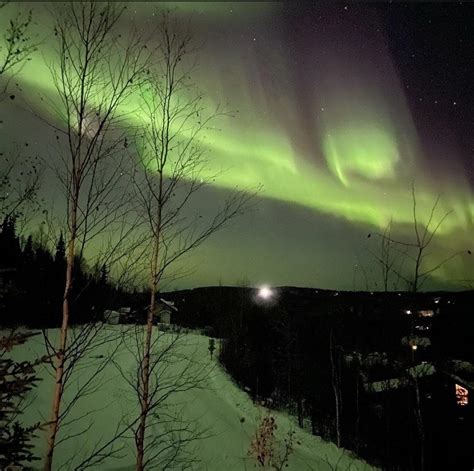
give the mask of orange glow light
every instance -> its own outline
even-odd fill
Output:
[[[469,402],[469,391],[465,388],[458,384],[455,384],[456,401],[458,405],[463,406],[467,406]]]

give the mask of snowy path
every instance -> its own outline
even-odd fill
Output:
[[[263,410],[252,402],[246,393],[240,390],[220,367],[215,358],[211,361],[208,351],[208,337],[188,333],[177,349],[182,359],[173,366],[172,375],[191,358],[191,373],[205,370],[208,374],[202,388],[173,394],[172,402],[182,407],[184,420],[198,425],[206,437],[192,443],[192,454],[196,461],[192,469],[214,471],[248,470],[256,469],[247,454],[257,421]],[[119,420],[125,415],[134,413],[133,397],[128,386],[112,364],[101,370],[102,386],[77,404],[68,420],[73,417],[80,418],[74,424],[64,426],[61,437],[91,425],[90,429],[59,446],[55,457],[56,469],[75,470],[75,466],[94,444],[111,436]],[[362,461],[352,458],[334,445],[326,442],[298,428],[293,419],[282,413],[274,413],[278,425],[277,438],[281,438],[290,428],[295,429],[294,448],[287,469],[295,471],[316,470],[326,471],[337,469],[343,471],[368,470],[372,468]],[[36,390],[24,417],[27,424],[47,418],[50,408],[50,394],[53,381],[46,369],[39,372],[44,379]],[[73,378],[66,396],[71,397],[74,389],[80,387],[91,373],[100,368],[102,359],[97,357],[106,354],[115,345],[111,343],[87,359]],[[130,437],[122,442],[125,447],[122,458],[109,460],[91,469],[124,471],[133,469],[134,458],[133,439]],[[45,352],[41,336],[37,336],[25,345],[14,350],[16,359],[33,358]],[[122,339],[115,357],[116,362],[125,370],[133,372],[133,357],[125,346],[127,342]],[[125,326],[108,326],[109,334],[124,332]],[[45,438],[40,434],[37,443],[37,453],[41,454]],[[164,334],[163,343],[172,338],[172,334]],[[96,410],[93,415],[81,417],[90,410]],[[182,465],[173,469],[183,469]]]

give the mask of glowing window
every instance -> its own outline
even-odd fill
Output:
[[[467,406],[469,401],[469,395],[468,397],[469,392],[467,389],[458,384],[455,384],[456,401],[459,406]]]

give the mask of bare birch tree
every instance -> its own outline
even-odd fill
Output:
[[[430,249],[441,227],[452,212],[448,211],[438,215],[441,196],[439,194],[432,206],[426,224],[420,223],[414,183],[411,188],[413,226],[414,238],[405,240],[392,237],[391,225],[381,234],[377,234],[381,240],[381,249],[379,254],[373,254],[381,265],[385,287],[390,276],[396,276],[398,280],[403,280],[412,292],[416,293],[421,289],[430,276],[450,261],[464,253],[471,254],[471,250],[464,250],[453,252],[436,263],[429,264],[428,260],[431,255]],[[426,374],[431,365],[427,364],[423,366],[417,365],[414,359],[414,350],[411,350],[415,374],[407,374],[407,384],[412,389],[414,398],[413,407],[419,444],[420,469],[425,469],[426,465],[425,461],[426,455],[425,445],[426,434],[422,408],[422,403],[420,391],[420,375],[416,374],[416,368],[421,367],[422,374]]]
[[[83,258],[92,239],[114,230],[113,222],[126,220],[129,209],[121,179],[126,158],[123,153],[127,137],[124,133],[123,126],[126,116],[123,111],[123,105],[140,84],[146,75],[150,54],[137,34],[132,34],[123,41],[115,31],[125,8],[114,3],[73,2],[59,8],[55,16],[55,35],[57,39],[58,63],[51,66],[51,74],[60,102],[55,108],[63,125],[54,125],[58,142],[65,142],[66,151],[61,152],[61,167],[57,166],[57,175],[64,188],[66,214],[66,267],[61,328],[57,345],[49,344],[54,354],[54,372],[55,380],[50,420],[47,424],[47,443],[43,469],[51,471],[59,426],[61,419],[61,405],[66,381],[75,361],[90,345],[88,340],[81,342],[82,348],[77,351],[76,338],[68,345],[71,310],[73,278],[75,262]],[[126,231],[120,234],[115,243],[119,244],[128,237]]]
[[[164,273],[181,258],[195,249],[234,218],[246,211],[252,194],[235,191],[222,203],[222,208],[207,222],[199,214],[190,214],[189,205],[196,195],[209,181],[208,157],[200,141],[203,131],[209,129],[214,119],[225,114],[219,107],[209,113],[206,109],[201,95],[190,79],[195,64],[192,60],[195,52],[191,36],[180,28],[177,22],[166,14],[161,21],[158,70],[141,89],[142,111],[146,122],[143,132],[143,140],[140,144],[139,157],[144,171],[136,176],[136,192],[140,207],[140,214],[144,221],[149,238],[147,243],[148,281],[150,296],[144,338],[137,377],[140,408],[140,420],[136,430],[137,470],[144,470],[147,462],[145,452],[147,448],[146,439],[147,421],[152,405],[150,386],[150,379],[152,372],[153,321],[157,306],[157,295]]]
[[[30,35],[32,16],[32,11],[30,10],[25,14],[19,11],[10,17],[8,26],[2,36],[2,40],[0,43],[0,102],[5,99],[9,85],[12,79],[19,73],[25,62],[31,59],[31,54],[36,50],[37,45]],[[0,10],[3,16],[5,7],[11,2],[8,1],[0,2]],[[15,95],[10,95],[10,99],[14,99]]]
[[[412,210],[414,238],[410,240],[404,240],[392,237],[391,225],[382,233],[374,233],[381,239],[382,249],[376,257],[381,266],[384,277],[384,287],[388,284],[390,273],[396,276],[398,280],[403,280],[412,292],[418,292],[430,276],[454,258],[464,253],[471,254],[470,250],[455,251],[435,264],[430,265],[426,262],[430,255],[429,250],[440,228],[452,212],[450,211],[445,212],[438,217],[437,214],[441,197],[438,195],[430,211],[426,224],[420,223],[415,188],[413,184],[411,190],[412,198]],[[392,257],[392,251],[398,254],[400,262],[396,264],[396,259]]]
[[[189,419],[189,411],[185,410],[192,391],[207,387],[209,377],[213,369],[213,365],[203,353],[206,345],[195,336],[190,335],[178,328],[169,330],[162,328],[154,331],[150,346],[148,394],[146,408],[146,422],[143,434],[143,451],[141,469],[191,469],[196,462],[193,451],[193,447],[198,439],[204,439],[210,432]],[[132,437],[137,448],[142,420],[142,411],[143,403],[133,399],[143,397],[142,373],[143,356],[148,353],[143,347],[143,327],[138,324],[124,340],[127,358],[133,358],[132,367],[127,370],[118,360],[114,363],[133,395],[131,400],[136,404],[128,409],[134,411],[122,419],[122,429],[126,433],[119,433],[126,438],[131,435],[127,432],[132,431]]]
[[[407,250],[401,250],[392,239],[392,232],[393,222],[391,219],[389,223],[385,228],[380,238],[380,244],[378,252],[371,251],[372,256],[376,259],[379,264],[380,272],[382,277],[383,289],[384,292],[388,292],[392,289],[397,290],[399,286],[401,275],[406,260]]]
[[[37,209],[39,205],[38,197],[38,193],[40,186],[42,173],[37,161],[34,157],[26,157],[18,155],[4,156],[2,151],[0,166],[0,217],[5,218],[15,218],[24,213],[27,206]]]
[[[29,158],[24,159],[19,153],[6,156],[4,149],[0,149],[0,217],[12,217],[17,215],[19,210],[26,204],[34,201],[37,195],[40,179],[40,172],[35,159]],[[11,15],[8,26],[2,36],[0,43],[0,104],[7,96],[10,83],[19,73],[26,62],[31,59],[31,54],[36,50],[37,46],[30,34],[31,28],[32,14],[31,10],[25,14],[19,11]],[[0,11],[2,15],[8,10],[8,2],[0,2]],[[10,94],[10,100],[15,99],[15,94]]]

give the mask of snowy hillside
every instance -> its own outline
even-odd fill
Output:
[[[183,444],[184,460],[167,469],[184,469],[186,465],[195,470],[237,470],[254,469],[255,462],[248,457],[248,451],[258,420],[266,412],[250,400],[247,394],[236,387],[217,362],[216,355],[211,359],[208,349],[208,337],[192,334],[182,335],[176,342],[176,334],[162,332],[157,347],[174,354],[164,358],[160,369],[157,373],[166,408],[158,412],[157,424],[150,434],[158,437],[168,422],[165,417],[173,417],[179,412],[183,424],[192,424],[194,434],[200,438]],[[137,414],[136,398],[126,379],[133,378],[135,360],[133,352],[138,339],[132,334],[133,328],[125,326],[106,326],[100,335],[111,340],[104,345],[90,349],[87,357],[78,364],[65,392],[66,404],[74,398],[76,392],[81,389],[87,394],[77,401],[68,416],[64,418],[59,437],[60,443],[55,455],[55,469],[75,469],[89,455],[94,447],[100,447],[118,430],[124,430],[123,436],[113,446],[120,449],[116,458],[110,458],[91,468],[99,470],[134,470],[134,449],[133,434],[125,427]],[[277,439],[282,439],[291,427],[295,429],[294,449],[289,461],[289,470],[367,470],[372,468],[364,462],[351,458],[348,453],[298,428],[293,419],[281,413],[274,413],[278,427],[276,434]],[[52,384],[51,367],[46,365],[38,373],[43,380],[30,398],[24,418],[25,424],[46,420],[49,414]],[[43,337],[39,335],[30,340],[26,345],[14,348],[15,359],[31,359],[45,354]],[[159,443],[165,450],[167,441],[176,440],[178,426],[174,432]],[[44,438],[40,433],[36,445],[37,454],[42,454]],[[179,383],[182,391],[168,395]],[[198,388],[187,388],[195,380]],[[107,360],[114,351],[114,362]],[[71,335],[72,342],[80,330]],[[96,372],[100,373],[89,383],[90,379]],[[51,331],[53,340],[57,332]]]

